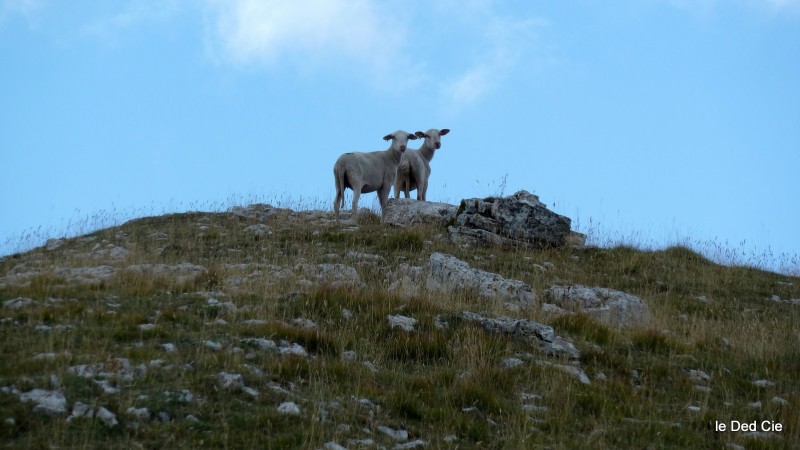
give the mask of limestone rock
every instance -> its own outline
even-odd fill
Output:
[[[407,267],[400,269],[402,273],[398,280],[391,285],[389,289],[397,292],[401,295],[410,296],[419,295],[421,287],[429,291],[449,294],[466,289],[475,290],[480,297],[492,300],[496,300],[526,308],[535,306],[536,298],[530,286],[521,281],[506,279],[499,275],[471,267],[465,262],[453,256],[437,252],[431,255],[427,265],[422,267]]]
[[[502,317],[495,319],[487,318],[475,313],[465,311],[461,313],[461,318],[466,321],[478,324],[488,331],[505,334],[524,339],[536,345],[540,352],[552,356],[576,359],[580,358],[580,353],[572,343],[556,335],[552,327],[525,319],[514,319],[506,317]]]
[[[570,235],[571,220],[547,209],[537,196],[523,190],[507,197],[491,197],[482,199],[474,198],[462,200],[458,210],[454,225],[448,228],[451,240],[455,243],[480,246],[497,245],[511,247],[560,247],[566,245]]]
[[[387,207],[385,222],[393,225],[404,226],[408,226],[420,224],[428,224],[439,225],[443,227],[449,225],[455,218],[458,207],[445,203],[419,201],[411,199],[389,199]]]
[[[553,304],[568,311],[584,313],[607,325],[620,327],[637,326],[647,324],[652,318],[648,307],[639,297],[623,292],[601,287],[595,287],[591,288],[580,285],[554,286],[545,291],[545,302]]]
[[[67,402],[65,397],[61,392],[55,391],[49,391],[41,389],[34,389],[28,392],[22,393],[19,396],[21,402],[32,402],[36,404],[33,411],[42,412],[49,414],[58,414],[65,413],[67,409]]]

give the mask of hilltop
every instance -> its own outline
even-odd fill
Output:
[[[50,240],[44,247],[0,259],[0,329],[3,335],[0,375],[0,439],[10,447],[327,448],[664,448],[795,448],[800,442],[800,359],[800,279],[752,268],[720,266],[685,247],[655,251],[586,247],[563,230],[552,240],[532,239],[527,246],[508,233],[482,246],[472,238],[484,233],[453,230],[454,217],[400,226],[387,225],[368,210],[336,224],[330,211],[300,211],[253,205],[219,213],[193,212],[143,218],[74,238]],[[715,424],[758,423],[755,432],[717,431]],[[759,429],[765,420],[772,430]]]

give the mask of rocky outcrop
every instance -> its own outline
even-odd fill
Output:
[[[413,199],[390,199],[387,206],[386,217],[385,222],[393,225],[406,226],[421,224],[428,224],[439,225],[443,227],[449,225],[455,218],[458,207],[446,203],[442,203],[412,200]]]
[[[401,269],[397,280],[388,289],[404,296],[420,295],[423,289],[428,291],[449,294],[465,290],[474,290],[480,297],[490,300],[498,300],[511,309],[527,308],[535,306],[536,298],[530,286],[521,281],[506,279],[499,275],[471,267],[465,262],[453,256],[441,253],[432,253],[426,266],[418,267],[406,267]]]
[[[546,302],[571,312],[579,312],[587,315],[607,325],[620,327],[641,326],[649,323],[651,316],[649,309],[645,303],[638,297],[624,292],[606,288],[596,287],[591,288],[580,285],[570,286],[553,286],[545,291],[544,296]]]
[[[523,190],[507,197],[491,197],[482,199],[474,198],[462,200],[457,212],[454,225],[448,228],[451,240],[459,244],[482,246],[497,245],[509,247],[560,247],[579,238],[570,232],[571,220],[547,209],[537,196]]]
[[[460,316],[463,320],[477,324],[490,332],[504,334],[523,339],[535,345],[541,353],[551,356],[564,357],[577,360],[580,356],[580,352],[568,341],[556,335],[552,327],[524,319],[515,319],[504,317],[494,319],[485,317],[473,312],[462,312]]]

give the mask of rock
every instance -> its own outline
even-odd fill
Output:
[[[228,212],[241,217],[251,219],[255,219],[261,221],[267,221],[267,220],[277,216],[287,216],[294,213],[291,209],[273,207],[272,205],[266,204],[252,204],[247,206],[248,207],[235,206],[229,209]]]
[[[242,374],[221,372],[217,376],[223,388],[229,388],[244,387],[244,380]]]
[[[522,281],[506,279],[499,275],[471,267],[465,262],[453,256],[437,252],[431,255],[427,265],[422,267],[408,267],[402,269],[397,281],[389,287],[389,291],[396,291],[402,296],[414,296],[419,295],[421,286],[432,292],[450,294],[469,289],[473,290],[482,298],[501,301],[505,304],[517,305],[526,309],[535,305],[536,298],[531,287]]]
[[[157,275],[164,275],[169,277],[179,283],[190,281],[196,277],[206,272],[206,267],[186,262],[174,265],[156,264],[138,264],[128,266],[125,270],[129,272],[133,272],[150,276]]]
[[[36,404],[33,411],[49,414],[60,414],[66,412],[67,405],[65,396],[61,392],[55,391],[49,391],[41,389],[34,389],[30,391],[19,395],[20,401],[25,402],[32,402]]]
[[[171,353],[175,352],[177,349],[177,348],[174,344],[170,343],[164,343],[166,344],[162,344],[162,347],[166,352]]]
[[[561,247],[567,244],[570,233],[571,220],[547,209],[537,196],[523,190],[507,197],[491,197],[482,199],[474,198],[462,200],[458,209],[454,225],[447,228],[453,243],[480,246],[497,245],[511,247]]]
[[[581,383],[587,385],[591,383],[589,378],[587,374],[580,368],[572,365],[556,364],[548,361],[538,360],[537,359],[536,363],[541,366],[546,366],[555,368],[571,375],[578,379]]]
[[[289,345],[281,345],[278,350],[282,354],[292,355],[302,357],[308,356],[308,354],[304,347],[296,343]]]
[[[64,243],[64,239],[59,239],[51,238],[46,241],[45,245],[45,249],[48,251],[52,251],[57,249],[61,247]]]
[[[300,415],[300,409],[298,405],[293,402],[283,402],[277,407],[277,411],[282,414],[293,415]]]
[[[423,440],[418,439],[416,440],[405,443],[395,445],[392,449],[395,450],[399,450],[412,449],[419,448],[427,446],[427,442]]]
[[[524,319],[514,319],[503,317],[495,319],[487,318],[473,312],[462,312],[461,317],[464,321],[475,323],[481,326],[487,331],[505,334],[524,339],[533,344],[544,354],[559,357],[566,357],[572,359],[579,359],[580,353],[573,344],[560,337],[555,335],[552,327]]]
[[[72,283],[92,284],[111,279],[117,272],[115,268],[105,265],[94,267],[68,268],[57,268],[53,270],[54,275],[65,278],[67,282]]]
[[[93,409],[88,405],[84,403],[80,402],[76,402],[73,406],[71,415],[67,418],[67,422],[70,422],[75,419],[83,417],[89,418],[93,417],[94,413]]]
[[[710,380],[711,376],[708,374],[700,370],[695,370],[693,369],[688,371],[688,374],[691,380],[697,382],[706,382]]]
[[[352,287],[363,287],[363,284],[357,271],[353,267],[342,264],[298,264],[295,269],[304,275],[314,278],[317,283],[328,285],[333,288]]]
[[[771,399],[771,402],[782,406],[786,406],[790,403],[788,401],[780,397],[776,396]]]
[[[112,428],[118,424],[117,420],[116,415],[104,407],[100,407],[97,411],[96,415],[107,427]]]
[[[205,340],[207,341],[203,341],[204,346],[214,351],[218,351],[222,349],[224,345],[220,343],[215,341],[209,340]]]
[[[277,344],[273,340],[262,338],[247,338],[240,341],[246,344],[260,348],[262,350],[278,350]]]
[[[520,366],[524,364],[524,363],[525,362],[518,358],[516,358],[510,357],[512,358],[507,358],[502,361],[501,362],[501,367],[506,368],[515,368]]]
[[[747,408],[755,409],[759,409],[763,406],[762,405],[761,401],[755,401],[757,402],[752,402],[747,405],[749,407]]]
[[[438,225],[444,227],[451,223],[455,218],[458,207],[457,206],[444,203],[421,201],[410,199],[389,199],[387,206],[385,222],[392,225],[403,226],[408,226],[420,224],[429,224]]]
[[[391,328],[399,327],[407,332],[412,332],[414,326],[417,322],[417,320],[413,318],[400,315],[388,315],[387,320]]]
[[[325,444],[324,444],[323,448],[326,450],[347,450],[347,448],[340,445],[334,441],[330,441]]]
[[[346,258],[358,260],[371,263],[384,263],[385,259],[381,256],[376,254],[371,254],[363,253],[352,251],[348,251],[345,255]]]
[[[377,430],[394,439],[400,441],[404,441],[408,439],[408,432],[405,430],[395,430],[389,427],[385,426],[377,426]]]
[[[638,297],[627,293],[606,288],[596,287],[590,288],[580,285],[570,286],[553,286],[545,291],[545,301],[552,303],[559,307],[569,311],[584,313],[607,325],[619,327],[642,326],[650,322],[651,314],[646,304]]]
[[[151,416],[149,409],[145,407],[141,408],[129,407],[126,412],[130,416],[140,420],[149,420]]]
[[[691,405],[686,407],[686,410],[693,412],[699,412],[701,411],[701,407]]]
[[[291,321],[292,325],[293,325],[299,328],[306,329],[313,329],[317,328],[317,324],[313,321],[309,319],[301,318],[296,318]]]
[[[14,299],[3,301],[3,307],[12,309],[17,310],[29,306],[36,304],[32,299],[23,297],[18,297]]]
[[[272,235],[272,231],[270,231],[268,227],[264,224],[254,224],[245,228],[245,233],[252,236],[256,238],[262,238],[269,235]]]
[[[775,383],[768,380],[762,379],[761,380],[757,380],[752,383],[754,385],[758,387],[763,388],[775,386]]]

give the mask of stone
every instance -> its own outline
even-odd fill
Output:
[[[395,292],[402,296],[415,296],[420,294],[422,287],[430,292],[451,294],[468,289],[473,290],[484,299],[495,300],[525,308],[533,307],[536,301],[536,297],[531,287],[522,281],[506,279],[497,274],[470,267],[469,264],[453,256],[436,252],[430,256],[427,266],[401,268],[398,278],[388,289]]]
[[[52,238],[46,241],[45,245],[45,249],[48,251],[52,251],[57,249],[61,247],[64,243],[64,239],[60,239]]]
[[[23,297],[18,297],[14,299],[3,301],[3,307],[13,309],[15,310],[36,304],[32,299]]]
[[[444,203],[421,201],[410,199],[389,199],[387,206],[385,222],[392,225],[403,226],[409,226],[421,224],[430,224],[444,227],[451,223],[455,218],[458,207],[457,206]]]
[[[553,286],[546,290],[544,296],[546,302],[551,303],[565,310],[586,314],[606,325],[620,327],[645,326],[651,321],[651,313],[646,304],[638,297],[624,292],[606,288],[596,287],[591,288],[580,285],[573,285],[569,286]]]
[[[571,365],[560,364],[556,364],[548,361],[538,360],[537,359],[536,363],[541,366],[553,367],[575,377],[579,381],[583,384],[589,385],[591,382],[587,374],[579,367]]]
[[[474,198],[462,200],[458,208],[454,225],[448,227],[450,238],[454,243],[465,245],[484,246],[497,245],[507,247],[563,247],[570,237],[571,220],[547,209],[545,204],[539,201],[539,197],[523,190],[507,197],[490,197],[482,199]]]
[[[129,407],[126,412],[130,416],[140,420],[149,420],[151,416],[149,409],[145,407],[141,408]]]
[[[512,358],[506,358],[502,361],[501,362],[501,367],[506,368],[515,368],[520,366],[524,364],[524,363],[525,362],[518,358],[510,357]]]
[[[74,403],[71,415],[67,418],[67,422],[70,422],[75,419],[83,417],[90,418],[94,416],[94,412],[92,408],[88,405],[79,401]]]
[[[408,432],[405,430],[395,430],[387,426],[377,426],[377,430],[381,432],[395,440],[402,441],[406,441],[408,438]]]
[[[298,405],[293,402],[283,402],[277,407],[277,411],[282,414],[291,415],[300,415],[300,409]]]
[[[268,227],[264,224],[254,224],[245,228],[244,232],[256,238],[262,238],[269,235],[272,235],[272,231],[270,231]]]
[[[552,327],[525,319],[514,319],[506,317],[502,317],[495,319],[487,318],[475,313],[465,311],[461,313],[461,318],[466,321],[480,325],[487,331],[504,334],[523,339],[535,345],[540,352],[547,355],[558,357],[566,357],[570,359],[576,359],[580,358],[580,353],[572,343],[556,335]]]
[[[775,386],[775,383],[771,381],[764,379],[760,379],[762,380],[757,380],[752,383],[754,385],[758,387],[763,388]]]
[[[333,288],[352,287],[363,287],[363,283],[357,271],[353,267],[342,264],[298,264],[294,269],[305,276],[314,278],[317,283],[327,285]]]
[[[56,391],[49,391],[41,389],[34,389],[28,392],[22,393],[19,396],[21,402],[32,402],[36,404],[33,411],[49,414],[58,414],[65,413],[67,409],[67,402],[63,393]]]
[[[413,331],[413,327],[417,322],[417,320],[413,318],[400,315],[387,315],[387,320],[391,328],[400,328],[408,332]]]
[[[116,415],[104,407],[100,407],[97,411],[96,415],[107,427],[112,428],[118,424],[117,420]]]

